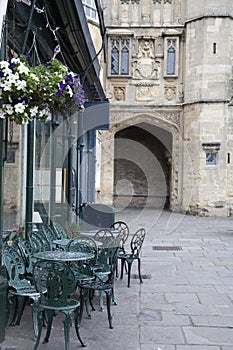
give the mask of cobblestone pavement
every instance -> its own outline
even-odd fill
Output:
[[[208,350],[233,350],[233,218],[199,217],[178,214],[150,209],[145,210],[133,209],[116,212],[116,219],[121,219],[128,222],[131,234],[141,227],[145,227],[147,231],[145,242],[142,251],[142,263],[143,285],[137,278],[137,262],[133,264],[131,287],[127,288],[126,275],[123,280],[118,279],[115,283],[115,293],[118,300],[118,305],[112,307],[114,330],[109,329],[107,320],[106,309],[101,313],[97,306],[90,321],[84,316],[80,331],[87,344],[87,349],[96,350]],[[20,326],[7,328],[5,341],[0,346],[1,350],[32,350],[34,345],[30,306],[27,306]],[[39,350],[59,350],[64,349],[64,339],[61,319],[56,317],[49,344],[40,344]],[[79,343],[76,339],[73,327],[71,333],[71,350],[81,348]]]

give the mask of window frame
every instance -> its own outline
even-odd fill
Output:
[[[172,36],[174,35],[164,36],[164,77],[167,78],[177,78],[179,74],[179,53],[180,39],[178,35]],[[174,56],[174,74],[168,74],[169,53],[169,49],[168,42],[170,41],[176,41]]]
[[[118,34],[116,35],[110,35],[108,38],[108,48],[109,46],[108,55],[108,76],[112,78],[118,77],[122,78],[126,77],[126,78],[130,77],[131,73],[130,59],[131,51],[131,39],[130,35]],[[113,74],[112,71],[112,41],[114,40],[118,40],[119,38],[120,44],[119,53],[120,51],[119,57],[119,61],[118,74]],[[121,42],[125,40],[128,40],[128,63],[127,61],[128,67],[128,71],[126,74],[122,74],[122,55],[124,47]]]
[[[82,0],[82,2],[85,14],[87,18],[88,19],[94,21],[94,22],[98,22],[98,16],[97,9],[95,5],[95,1],[94,0],[89,0],[90,1],[92,2],[92,4],[88,4],[88,0],[86,0]],[[90,11],[95,13],[95,18],[92,16],[88,15],[88,10],[90,10]]]

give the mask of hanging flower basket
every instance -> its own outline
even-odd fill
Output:
[[[75,111],[83,109],[84,99],[84,92],[79,77],[75,77],[73,73],[69,72],[68,68],[56,59],[51,60],[48,64],[31,67],[24,56],[18,58],[14,58],[9,61],[0,61],[0,118],[7,118],[19,124],[23,124],[34,119],[45,121],[50,118],[52,112],[67,113],[72,113]]]

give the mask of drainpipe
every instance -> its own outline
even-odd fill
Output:
[[[27,175],[26,182],[26,203],[25,226],[25,237],[28,238],[28,234],[32,229],[33,202],[33,181],[34,159],[34,128],[35,124],[32,120],[28,125],[27,148],[27,168],[26,177]],[[26,46],[28,38],[32,20],[34,8],[35,8],[36,0],[31,0],[31,8],[28,19],[27,23],[27,27],[22,48],[21,55],[25,53]]]
[[[56,191],[56,139],[55,130],[57,126],[57,125],[54,114],[52,114],[52,120],[50,126],[51,141],[50,142],[50,193],[49,214],[49,224],[51,225],[55,220],[55,211]]]
[[[2,256],[3,236],[2,238],[3,233],[2,228],[3,230],[3,215],[2,217],[3,209],[3,168],[4,164],[3,155],[4,151],[3,146],[3,142],[4,124],[3,119],[0,119],[0,343],[4,341],[5,337],[6,321],[6,308],[7,302],[6,304],[7,294],[7,279],[3,276],[2,261]],[[0,54],[2,59],[6,59],[6,26],[2,32],[2,28],[1,29],[2,37]],[[1,2],[1,10],[3,10],[3,5]],[[5,12],[6,8],[7,2],[5,2]],[[2,21],[0,25],[2,26]]]

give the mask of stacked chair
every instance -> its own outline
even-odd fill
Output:
[[[26,299],[30,299],[33,303],[37,303],[39,299],[40,295],[31,281],[25,277],[26,270],[24,262],[21,256],[16,249],[5,244],[2,251],[3,263],[7,273],[8,283],[8,306],[9,310],[8,321],[8,325],[19,325],[23,312],[26,300]],[[37,323],[34,311],[33,312],[33,319],[35,334],[37,334]]]

